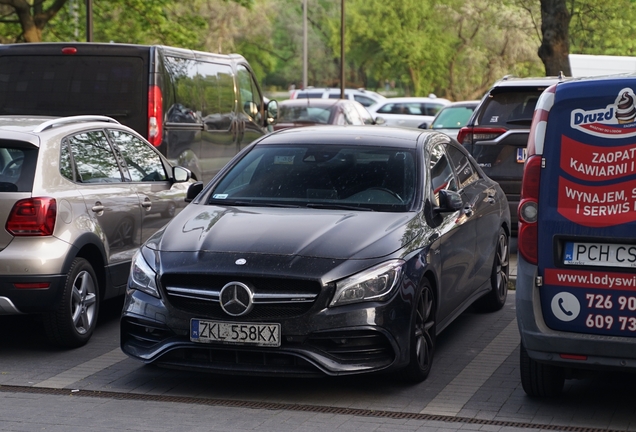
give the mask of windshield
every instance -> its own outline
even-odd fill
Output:
[[[461,106],[457,107],[448,107],[443,109],[438,115],[432,125],[432,129],[459,129],[464,126],[465,126],[474,110],[474,107],[466,106]]]
[[[294,146],[257,146],[234,166],[220,181],[211,195],[209,203],[231,205],[288,206],[355,209],[371,211],[407,211],[411,206],[415,193],[416,164],[413,149],[363,146],[317,145],[298,145]]]
[[[327,108],[308,106],[289,106],[281,105],[279,108],[279,113],[278,122],[308,122],[322,124],[328,124],[331,114],[331,108]]]

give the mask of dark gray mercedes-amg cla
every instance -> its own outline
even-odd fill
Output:
[[[367,127],[321,126],[278,131],[258,140],[230,161],[208,185],[193,184],[187,194],[191,203],[160,231],[149,239],[134,256],[122,318],[121,349],[133,358],[162,366],[219,373],[298,376],[354,374],[381,371],[397,371],[413,383],[425,379],[431,369],[436,335],[472,303],[491,311],[501,309],[507,296],[510,219],[508,204],[498,184],[486,177],[465,150],[444,135],[433,131]]]

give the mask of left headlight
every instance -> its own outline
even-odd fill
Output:
[[[134,254],[132,261],[130,275],[128,284],[130,288],[136,289],[160,299],[160,295],[156,283],[156,278],[157,274],[154,270],[148,263],[144,257],[143,252],[144,247],[143,246]]]
[[[402,269],[405,262],[402,260],[392,260],[370,268],[336,283],[336,289],[333,300],[331,301],[330,306],[335,306],[365,301],[382,301],[389,297],[393,289],[398,283],[402,273]]]

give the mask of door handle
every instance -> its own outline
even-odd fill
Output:
[[[104,206],[98,201],[92,206],[91,210],[96,213],[102,213],[104,210]]]
[[[144,201],[141,204],[141,206],[147,210],[148,210],[152,207],[152,203],[148,197],[145,197]]]
[[[474,210],[472,205],[467,205],[469,206],[464,207],[463,211],[466,216],[470,216],[472,215]]]

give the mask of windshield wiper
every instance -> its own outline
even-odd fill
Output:
[[[361,211],[374,211],[373,209],[369,208],[350,205],[337,204],[317,203],[309,203],[305,206],[309,208],[328,209],[354,210]]]
[[[230,200],[232,201],[225,200],[211,199],[208,203],[220,204],[230,206],[235,206],[233,205],[242,206],[267,207],[295,208],[299,208],[299,205],[278,203],[264,202],[259,202],[236,200]]]

